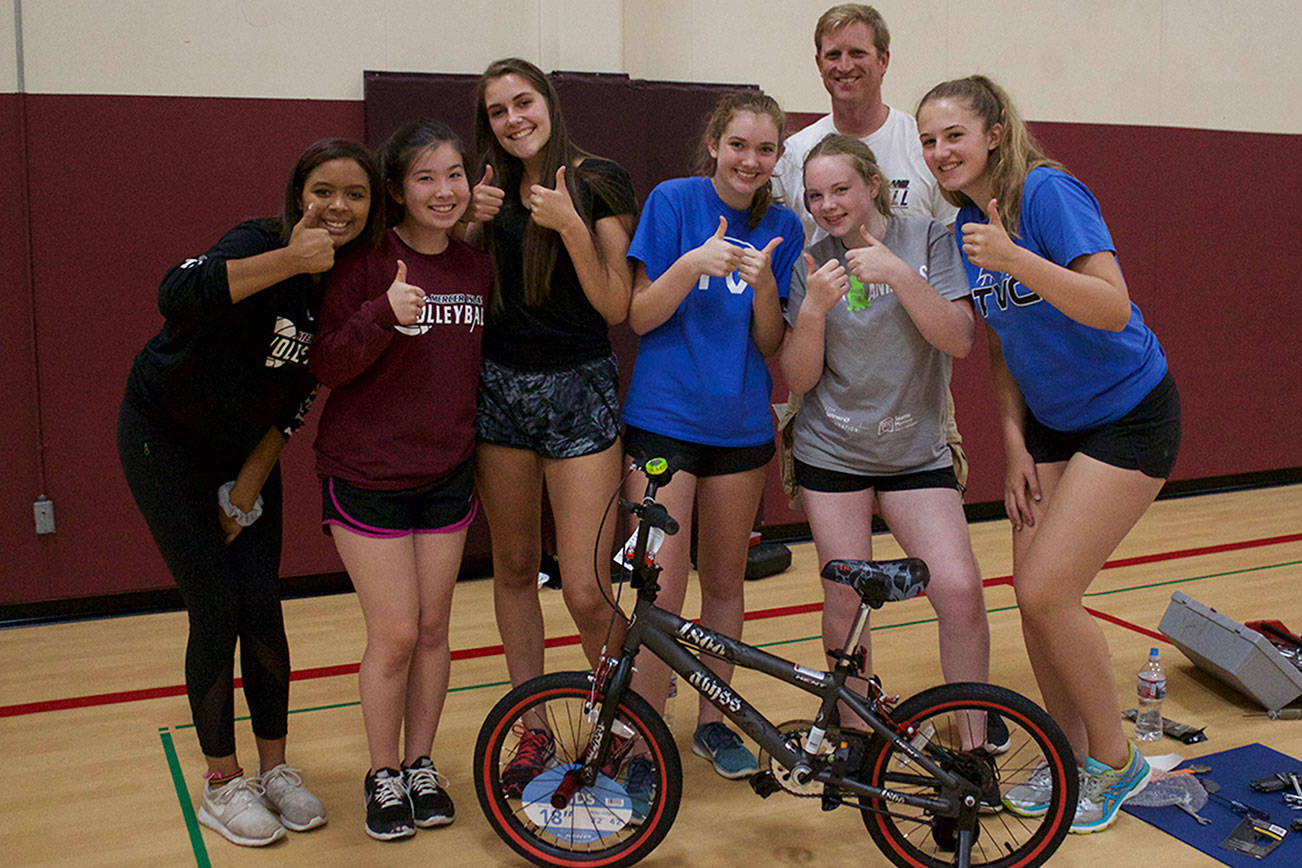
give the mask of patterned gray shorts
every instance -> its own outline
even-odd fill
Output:
[[[476,437],[481,442],[532,451],[545,458],[572,458],[603,451],[616,441],[619,428],[617,385],[618,367],[616,357],[611,355],[553,371],[519,371],[483,358],[478,394]]]

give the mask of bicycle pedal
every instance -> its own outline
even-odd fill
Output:
[[[775,792],[781,788],[771,770],[767,770],[753,775],[748,780],[753,791],[762,798],[766,799]]]

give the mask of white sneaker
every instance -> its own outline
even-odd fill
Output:
[[[301,832],[326,824],[326,815],[322,802],[304,786],[298,771],[283,763],[260,775],[259,782],[264,790],[263,802],[270,810],[279,815],[281,824],[291,830]]]
[[[198,820],[233,843],[245,846],[265,846],[285,836],[285,830],[278,819],[262,803],[263,788],[257,782],[250,782],[241,776],[213,789],[211,782],[205,782],[203,797],[197,813]]]

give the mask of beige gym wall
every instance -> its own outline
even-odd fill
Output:
[[[27,0],[21,4],[26,92],[336,99],[360,99],[362,69],[475,73],[496,57],[517,54],[550,69],[621,72],[656,79],[760,83],[793,112],[822,111],[827,104],[813,65],[812,29],[827,0],[458,0],[320,0],[314,3],[261,0],[127,2],[123,0]],[[1028,117],[1043,120],[1210,128],[1283,133],[1302,133],[1302,52],[1297,51],[1297,0],[1249,0],[1236,4],[1198,0],[931,0],[883,0],[877,4],[893,30],[892,63],[885,82],[888,101],[907,108],[935,81],[976,71],[988,73],[1009,88]],[[0,1],[0,36],[5,54],[0,88],[15,89],[13,0]]]

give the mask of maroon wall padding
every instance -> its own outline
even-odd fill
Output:
[[[29,369],[28,340],[8,339],[26,320],[25,314],[1,319],[11,357],[4,376],[4,451],[17,450],[19,459],[5,467],[5,518],[18,500],[17,517],[0,525],[0,605],[168,587],[172,582],[130,497],[116,457],[115,418],[133,356],[163,323],[155,303],[159,279],[171,265],[210,246],[224,231],[245,218],[280,213],[286,176],[301,150],[327,134],[361,139],[363,114],[359,102],[193,98],[27,95],[27,148],[31,186],[30,212],[47,492],[54,502],[58,533],[37,539],[33,534],[31,507],[37,463],[31,421],[19,421],[30,404],[30,388],[10,395],[9,377]],[[288,575],[340,569],[329,542],[319,531],[319,495],[311,468],[310,432],[289,445],[286,463],[287,514],[284,570]],[[17,276],[2,295],[5,314],[29,292]],[[0,228],[7,264],[12,227],[22,215]],[[21,171],[12,157],[5,161],[5,173]],[[2,153],[18,154],[16,141]]]
[[[172,583],[134,506],[118,466],[113,427],[133,354],[162,324],[154,302],[158,280],[170,265],[204,249],[242,218],[278,212],[286,173],[303,146],[324,135],[364,137],[363,102],[9,94],[0,96],[0,187],[14,193],[0,198],[0,250],[5,289],[0,294],[0,339],[8,357],[0,378],[0,459],[5,479],[0,491],[0,606],[168,587]],[[1114,235],[1132,294],[1164,344],[1183,396],[1186,435],[1174,478],[1184,480],[1302,466],[1302,396],[1298,387],[1300,241],[1294,203],[1302,201],[1297,136],[1105,125],[1036,123],[1044,143],[1097,194]],[[561,91],[575,139],[591,149],[624,161],[643,195],[656,180],[683,172],[705,110],[670,110],[635,93],[643,85],[615,75],[584,82],[599,98],[589,102]],[[1003,467],[983,342],[954,368],[954,394],[973,469],[968,502],[1000,501]],[[341,570],[329,538],[319,532],[319,493],[312,473],[312,423],[287,448],[285,576]],[[34,297],[46,491],[54,501],[58,533],[38,538],[33,533],[31,502],[41,493],[31,332]],[[802,522],[772,485],[765,498],[765,523]],[[25,170],[32,182],[29,215],[18,197]],[[25,101],[27,166],[22,165],[21,100]],[[31,221],[31,280],[22,227]],[[697,86],[650,84],[695,94]],[[776,378],[775,401],[785,398],[786,387]],[[616,337],[626,359],[632,343]]]
[[[27,208],[24,198],[25,168],[21,158],[23,142],[22,128],[23,96],[0,94],[0,154],[6,155],[0,162],[0,243],[0,342],[5,360],[0,367],[0,480],[0,602],[23,593],[34,595],[47,583],[48,553],[54,549],[52,536],[35,536],[32,503],[42,491],[37,458],[38,450],[36,364],[33,355],[33,306],[27,238]]]

